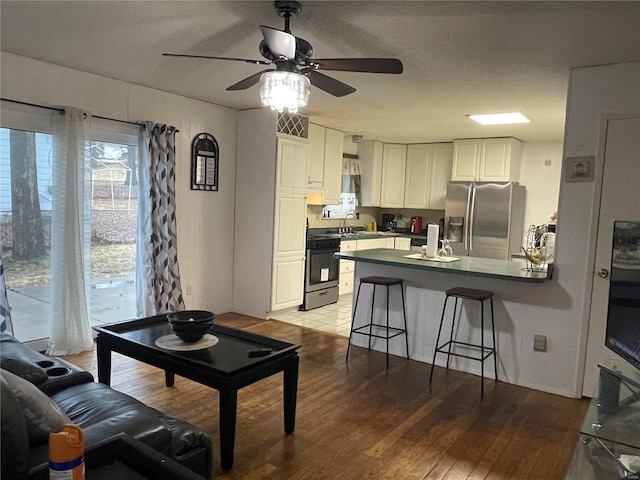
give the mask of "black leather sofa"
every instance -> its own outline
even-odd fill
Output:
[[[0,364],[2,376],[1,398],[2,434],[2,479],[18,479],[29,476],[29,472],[48,461],[48,444],[46,435],[34,439],[33,431],[29,429],[29,422],[33,423],[32,412],[25,405],[25,391],[29,390],[38,400],[50,404],[49,399],[54,401],[53,410],[61,410],[70,421],[83,429],[85,448],[112,436],[123,432],[182,464],[207,479],[211,479],[212,463],[212,447],[210,439],[197,427],[185,421],[171,417],[103,384],[96,383],[91,374],[59,358],[46,356],[27,347],[6,332],[0,335]]]

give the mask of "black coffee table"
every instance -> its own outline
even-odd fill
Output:
[[[299,357],[297,350],[300,346],[239,330],[214,324],[209,331],[220,340],[217,344],[206,349],[191,351],[171,351],[159,347],[154,343],[158,338],[172,333],[165,314],[140,319],[93,327],[98,332],[97,341],[98,381],[109,386],[111,374],[111,352],[116,352],[165,370],[165,384],[172,387],[176,374],[210,387],[219,391],[220,452],[222,470],[232,469],[234,449],[237,403],[237,390],[279,372],[284,372],[284,428],[287,435],[295,430],[295,420]],[[268,349],[272,352],[264,356],[250,357],[248,351]]]

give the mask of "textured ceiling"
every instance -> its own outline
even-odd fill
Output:
[[[640,2],[557,2],[303,1],[301,14],[291,19],[291,32],[313,44],[315,58],[365,57],[397,57],[404,63],[403,75],[324,72],[358,89],[355,93],[338,99],[312,87],[310,103],[302,112],[311,115],[319,123],[371,139],[401,142],[445,141],[453,138],[512,135],[526,141],[562,140],[563,136],[565,105],[570,69],[575,67],[640,60]],[[258,86],[239,92],[227,92],[225,88],[265,67],[238,62],[162,57],[167,52],[261,59],[257,48],[261,38],[259,24],[281,29],[285,23],[275,14],[272,1],[4,1],[0,2],[1,50],[238,109],[260,107]],[[526,126],[478,127],[464,115],[521,110],[534,120]]]

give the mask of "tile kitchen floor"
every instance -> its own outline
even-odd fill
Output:
[[[351,324],[352,298],[352,294],[346,294],[339,297],[339,302],[307,311],[288,310],[271,314],[270,318],[281,321],[314,329],[336,334],[347,337],[349,336]]]

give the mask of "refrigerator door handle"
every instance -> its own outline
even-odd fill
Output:
[[[473,188],[473,185],[469,185],[467,193],[467,199],[466,206],[465,219],[463,229],[464,244],[464,248],[468,255],[469,247],[469,236],[470,232],[469,228],[470,214],[471,196]]]
[[[470,204],[470,210],[468,216],[469,221],[467,222],[468,226],[469,244],[469,252],[473,251],[473,243],[474,221],[475,207],[476,191],[475,187],[472,187],[473,194],[470,190],[471,199]]]

